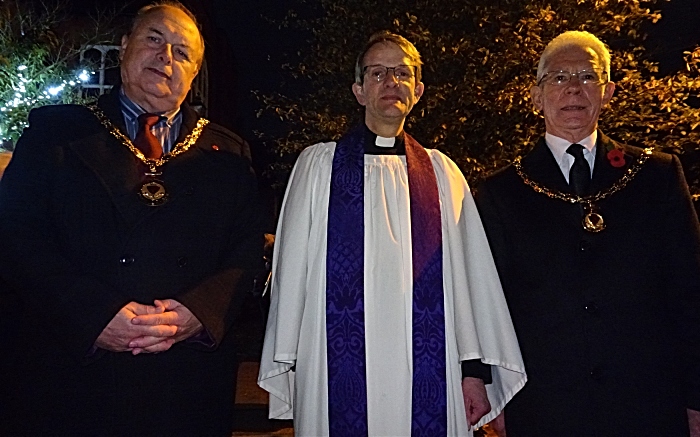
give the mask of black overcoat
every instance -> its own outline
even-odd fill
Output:
[[[478,187],[476,200],[492,248],[523,355],[529,382],[505,409],[508,437],[535,436],[688,436],[686,407],[700,409],[700,341],[700,232],[678,158],[655,152],[625,188],[596,204],[607,226],[600,234],[583,230],[581,206],[545,196],[525,184],[511,165],[487,179]],[[599,132],[591,191],[605,190],[618,181],[639,157],[642,149],[617,144]],[[567,192],[569,187],[543,138],[522,161],[522,168],[531,180],[556,191]],[[624,151],[624,166],[613,167],[612,149]]]
[[[230,435],[236,367],[232,336],[225,335],[235,315],[238,298],[248,286],[248,273],[261,259],[262,242],[255,181],[247,155],[247,144],[234,134],[214,124],[207,125],[194,147],[164,165],[161,178],[171,196],[163,206],[148,206],[135,194],[143,179],[143,168],[131,151],[119,141],[83,106],[66,105],[35,109],[0,184],[0,275],[5,282],[3,314],[13,319],[11,324],[4,320],[2,337],[13,349],[7,352],[3,384],[10,397],[0,403],[22,435]],[[190,309],[203,324],[216,345],[182,341],[164,353],[137,355],[91,350],[96,338],[116,313],[131,300],[146,304],[162,298],[174,298]],[[100,99],[99,105],[116,126],[125,131],[116,91]],[[196,125],[197,115],[184,104],[180,140]]]

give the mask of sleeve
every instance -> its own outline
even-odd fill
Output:
[[[480,379],[486,384],[492,384],[491,366],[487,364],[482,363],[478,358],[473,360],[466,360],[461,362],[461,366],[462,378],[472,377]]]
[[[3,243],[0,252],[1,274],[28,309],[37,315],[37,320],[41,320],[45,330],[63,343],[67,353],[79,360],[84,359],[107,321],[113,317],[126,302],[121,302],[117,295],[96,279],[81,274],[62,253],[60,243],[57,239],[56,225],[52,220],[52,181],[61,164],[63,149],[55,141],[64,135],[52,128],[45,111],[35,110],[30,115],[30,124],[17,143],[12,159],[0,182],[0,239]],[[61,119],[65,124],[74,126],[67,117]],[[59,107],[51,110],[54,115],[59,115]]]
[[[461,172],[452,161],[440,154],[441,160],[434,160],[444,213],[443,230],[443,244],[447,246],[448,256],[444,257],[446,290],[453,290],[452,309],[458,353],[458,358],[461,362],[474,360],[490,367],[492,380],[485,388],[493,410],[481,418],[477,426],[483,425],[496,417],[505,406],[526,383],[527,377],[517,339],[481,219],[468,186]]]
[[[256,271],[262,267],[264,241],[256,178],[245,159],[237,157],[235,166],[229,170],[238,174],[238,192],[221,194],[235,196],[235,206],[228,229],[230,233],[227,238],[227,250],[217,271],[192,288],[173,297],[189,309],[200,321],[215,344],[219,345],[233,322],[246,291],[253,286],[253,277]],[[188,343],[192,346],[205,349],[211,349],[211,344],[193,341]]]
[[[700,228],[679,160],[673,155],[672,166],[667,182],[668,202],[664,209],[666,221],[664,228],[669,243],[665,245],[666,273],[666,283],[669,296],[673,299],[675,312],[679,316],[675,318],[677,335],[686,354],[685,358],[687,401],[687,408],[700,412],[700,328],[700,257]]]
[[[502,221],[498,212],[498,200],[497,195],[493,194],[488,181],[484,181],[478,187],[475,193],[474,200],[481,218],[483,225],[492,253],[498,272],[506,272],[510,271],[507,264],[508,245],[506,238],[507,233],[503,229]],[[502,282],[507,278],[501,277]]]
[[[313,199],[316,194],[314,188],[317,172],[314,153],[315,146],[303,151],[291,174],[281,209],[273,255],[272,277],[270,290],[271,301],[257,385],[269,392],[269,417],[277,419],[291,419],[293,415],[293,401],[295,374],[293,370],[296,360],[307,290],[307,274],[309,267],[310,235],[313,216]],[[318,246],[315,250],[324,250]]]

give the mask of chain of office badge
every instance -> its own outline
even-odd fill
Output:
[[[177,156],[187,151],[200,138],[203,128],[210,122],[206,119],[200,117],[195,128],[188,134],[184,140],[176,144],[169,153],[165,153],[159,159],[154,159],[146,158],[144,154],[137,148],[134,145],[130,138],[117,128],[96,105],[86,106],[98,119],[105,128],[124,145],[142,162],[148,167],[148,171],[145,173],[146,179],[140,186],[137,191],[139,195],[146,204],[150,206],[158,206],[164,204],[168,199],[168,193],[164,183],[156,177],[162,175],[161,167],[167,162]]]
[[[623,189],[637,174],[644,164],[652,154],[654,147],[649,147],[644,149],[635,163],[629,168],[625,172],[622,177],[606,190],[602,190],[595,194],[587,196],[578,196],[558,191],[545,187],[530,179],[527,174],[523,171],[520,156],[516,157],[513,163],[516,172],[526,185],[530,187],[536,192],[541,193],[551,198],[565,201],[574,204],[583,204],[586,212],[582,220],[582,226],[587,231],[595,233],[600,232],[605,229],[605,223],[603,217],[597,209],[594,204]]]

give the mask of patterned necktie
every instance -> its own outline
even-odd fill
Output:
[[[591,176],[591,170],[588,162],[585,158],[583,152],[583,146],[579,144],[573,144],[565,151],[576,159],[570,169],[569,178],[569,184],[575,194],[579,196],[585,196],[588,192]]]
[[[143,153],[146,158],[157,159],[161,157],[163,153],[162,145],[151,131],[151,129],[162,117],[158,115],[149,113],[145,113],[138,116],[139,128],[138,132],[133,142],[136,148],[137,148]]]

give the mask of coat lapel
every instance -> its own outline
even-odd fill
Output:
[[[631,149],[623,147],[599,131],[598,132],[595,162],[591,184],[591,193],[595,194],[601,191],[609,189],[614,183],[618,181],[637,159],[640,154],[634,153]],[[624,164],[616,168],[613,164],[614,160],[607,155],[615,149],[619,150],[624,153]]]
[[[530,153],[522,159],[522,164],[523,170],[531,179],[539,184],[551,189],[564,192],[569,192],[569,187],[552,153],[546,143],[544,138],[540,138]]]
[[[94,123],[98,126],[92,135],[88,135],[77,140],[69,143],[69,147],[78,155],[83,162],[94,174],[106,190],[106,194],[115,206],[120,215],[129,226],[134,226],[145,217],[155,212],[157,208],[151,207],[142,202],[137,193],[145,177],[145,168],[129,149],[115,137],[94,116]],[[120,107],[118,90],[113,90],[110,94],[104,95],[98,100],[98,106],[115,127],[126,133],[126,129]]]
[[[571,193],[570,187],[553,155],[542,136],[533,149],[522,161],[523,170],[529,177],[532,180],[538,184],[552,190],[564,193]],[[577,227],[580,227],[582,212],[582,206],[571,204],[559,199],[553,199],[552,210],[556,207],[562,214],[562,218]],[[537,194],[543,196],[544,194]]]

